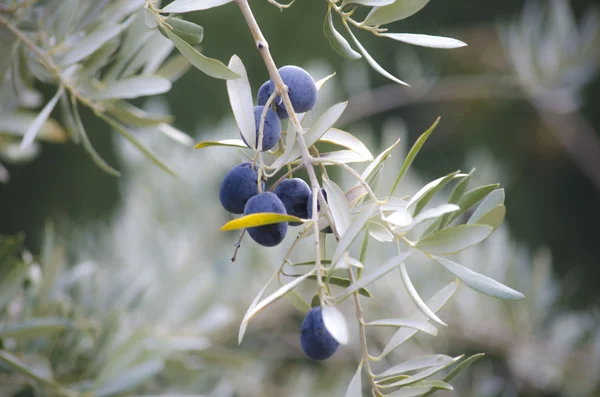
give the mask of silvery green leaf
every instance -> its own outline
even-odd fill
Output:
[[[390,242],[394,240],[394,235],[384,226],[377,222],[372,221],[368,223],[368,227],[369,235],[375,239],[381,242]]]
[[[177,18],[169,17],[165,21],[172,29],[175,34],[187,42],[192,45],[197,45],[201,43],[203,39],[204,35],[203,27],[196,24],[192,22]]]
[[[127,124],[141,127],[156,126],[162,123],[169,123],[173,121],[173,116],[160,114],[150,113],[133,105],[126,101],[120,100],[112,100],[104,104],[104,105],[108,113],[116,118],[120,121]]]
[[[421,396],[425,393],[432,390],[433,388],[429,386],[411,386],[407,387],[404,387],[397,391],[387,396],[391,397],[416,397]]]
[[[126,128],[118,122],[109,116],[99,112],[95,114],[102,119],[119,133],[125,138],[133,144],[153,163],[161,168],[166,172],[173,176],[178,177],[169,167],[156,157],[157,156],[153,153]]]
[[[323,322],[327,330],[336,341],[341,344],[344,345],[348,344],[349,340],[349,336],[347,327],[345,319],[343,315],[339,310],[332,306],[324,305],[322,308],[322,314]]]
[[[17,357],[4,350],[0,350],[0,363],[4,364],[12,370],[18,373],[24,374],[26,377],[31,378],[41,383],[58,389],[62,391],[60,386],[55,383],[51,378],[44,374],[41,374],[40,372],[24,363]]]
[[[163,370],[164,366],[162,360],[150,360],[120,373],[117,377],[106,382],[95,390],[94,395],[96,397],[107,397],[121,394],[149,380]]]
[[[117,78],[121,79],[139,74],[140,70],[144,71],[140,74],[148,75],[153,74],[152,69],[157,69],[167,56],[172,52],[174,45],[172,41],[164,37],[157,31],[150,31],[142,36],[143,40],[138,41],[138,46],[133,49],[129,55],[121,55],[123,62],[117,70],[116,68],[114,75],[105,75],[104,81],[113,80]]]
[[[272,276],[269,280],[259,292],[254,299],[248,308],[245,314],[239,330],[238,337],[238,346],[242,342],[249,320],[249,316],[251,312],[255,309],[258,303],[264,294],[270,283],[274,280],[275,276]]]
[[[242,148],[248,148],[246,144],[240,139],[226,139],[219,141],[209,141],[201,142],[193,147],[197,149],[201,149],[206,147],[217,146],[233,147]]]
[[[60,99],[60,105],[59,103],[62,118],[66,129],[68,131],[69,135],[74,143],[79,144],[80,142],[80,136],[75,121],[71,106],[70,101],[67,94],[64,92]]]
[[[222,79],[236,79],[241,77],[238,74],[232,71],[226,66],[218,60],[206,57],[185,41],[166,28],[165,32],[168,37],[182,54],[189,60],[191,64],[204,73],[212,77]]]
[[[339,150],[331,152],[321,153],[318,158],[315,159],[315,163],[326,164],[336,164],[343,163],[341,164],[356,163],[365,162],[369,160],[354,151],[350,150]]]
[[[92,96],[95,100],[101,101],[111,99],[131,99],[146,96],[161,94],[170,90],[171,86],[171,82],[163,77],[155,76],[138,76],[110,82],[103,89]]]
[[[288,292],[285,296],[290,302],[290,303],[304,314],[307,314],[311,309],[311,307],[309,303],[304,300],[301,296],[294,291],[293,290]]]
[[[407,207],[408,201],[402,198],[392,197],[385,201],[386,202],[381,205],[382,210],[387,211],[394,211],[404,209],[408,208]]]
[[[394,388],[402,386],[410,385],[418,382],[424,379],[426,379],[437,373],[447,367],[449,364],[436,366],[425,369],[412,375],[407,378],[404,378],[396,382],[389,384],[386,383],[382,388]],[[453,359],[453,362],[461,358],[460,357]],[[442,385],[442,387],[445,388],[445,384]],[[449,390],[453,390],[452,389],[451,385]]]
[[[19,340],[24,340],[51,336],[59,332],[66,330],[69,324],[65,319],[50,317],[48,318],[37,318],[29,319],[16,323],[10,323],[0,326],[0,338],[13,338]]]
[[[341,146],[345,147],[355,152],[360,155],[364,158],[369,161],[373,161],[373,156],[369,150],[359,139],[355,137],[351,134],[345,131],[334,128],[330,128],[318,141],[332,143]]]
[[[323,27],[325,35],[327,38],[332,48],[342,56],[349,59],[358,59],[362,57],[360,54],[353,50],[351,46],[348,42],[335,28],[332,18],[331,10],[329,9],[327,13]]]
[[[107,24],[101,24],[88,35],[74,46],[74,47],[61,58],[61,65],[64,67],[79,62],[95,52],[108,42],[119,35],[134,19],[129,18],[126,22],[117,25]]]
[[[191,65],[187,58],[181,54],[178,54],[168,59],[165,63],[161,59],[160,62],[161,64],[158,69],[155,68],[153,63],[149,62],[143,70],[143,74],[154,74],[168,79],[172,82],[176,81],[188,71]]]
[[[25,132],[22,140],[20,146],[21,150],[27,149],[33,142],[41,129],[48,119],[50,114],[56,105],[64,91],[64,86],[61,85],[56,93],[53,97],[45,106],[40,112]]]
[[[414,45],[433,48],[450,49],[467,46],[467,44],[459,40],[451,38],[418,34],[387,33],[382,33],[381,36],[406,43]]]
[[[474,171],[473,169],[467,176],[461,177],[459,182],[455,186],[452,191],[448,199],[448,204],[457,204],[458,202],[465,192],[469,184],[472,175]],[[444,214],[441,218],[437,220],[429,226],[426,230],[423,235],[429,234],[443,227],[447,226],[450,221],[451,214]]]
[[[254,316],[260,312],[265,308],[277,300],[284,296],[288,292],[292,290],[314,273],[314,269],[309,272],[280,287],[280,288],[257,304],[250,310],[246,314],[242,322],[242,325],[247,324]],[[242,332],[239,337],[239,341],[241,342],[241,337],[244,337]],[[260,295],[265,292],[263,290]]]
[[[358,40],[352,32],[349,26],[346,23],[346,27],[348,32],[352,38],[355,44],[359,50],[373,69],[385,77],[397,83],[405,86],[409,86],[408,84],[400,80],[388,72],[379,65],[371,56]]]
[[[332,259],[333,263],[337,263],[348,250],[372,215],[376,212],[376,204],[369,204],[356,215],[355,215],[344,234],[340,234],[341,238],[339,241]]]
[[[473,213],[467,222],[467,224],[473,224],[478,223],[479,219],[499,205],[504,203],[505,197],[504,189],[497,189],[492,192],[481,202],[477,208]]]
[[[390,197],[392,196],[396,187],[408,170],[419,152],[431,134],[437,126],[440,120],[439,116],[431,127],[422,134],[411,148],[406,158],[394,183],[390,192]]]
[[[194,140],[190,136],[169,124],[163,122],[158,125],[158,130],[173,140],[185,146],[192,147],[194,146]]]
[[[226,85],[231,107],[237,124],[245,141],[249,143],[249,147],[253,148],[256,147],[256,129],[252,93],[246,70],[241,60],[237,55],[233,55],[230,60],[228,67],[241,77],[237,79],[227,80]]]
[[[386,274],[398,267],[400,264],[412,255],[413,251],[409,250],[397,256],[391,258],[379,267],[373,272],[362,277],[355,282],[349,287],[343,291],[340,295],[341,298],[344,298],[359,290],[361,288],[363,288],[382,277]]]
[[[434,294],[434,296],[427,301],[426,304],[432,311],[437,313],[446,303],[452,296],[455,292],[458,286],[458,281],[453,281]],[[395,333],[385,347],[379,358],[381,358],[387,355],[412,337],[418,331],[410,328],[401,328]],[[409,318],[420,321],[425,321],[428,319],[426,315],[419,311]]]
[[[97,74],[97,72],[109,63],[111,58],[119,46],[119,40],[118,37],[105,43],[96,51],[90,56],[89,56],[82,61],[82,67],[81,72],[79,72],[77,76],[78,80],[86,80]]]
[[[397,141],[385,150],[375,158],[363,172],[360,177],[365,181],[370,185],[371,185],[386,159],[389,157],[393,149],[399,144],[400,140],[398,139]]]
[[[454,204],[444,204],[437,207],[426,210],[422,212],[417,216],[413,220],[412,224],[409,226],[412,228],[427,220],[434,219],[446,214],[457,211],[461,208]]]
[[[478,187],[466,192],[460,199],[457,204],[460,206],[460,210],[450,215],[448,222],[449,224],[453,221],[466,211],[483,199],[492,192],[498,188],[499,184],[491,184]]]
[[[156,14],[148,9],[147,7],[144,7],[144,20],[146,27],[150,29],[154,29],[158,27],[158,22]]]
[[[443,379],[445,382],[449,382],[454,379],[457,375],[468,367],[476,361],[483,357],[486,354],[480,353],[471,356],[465,360],[463,361],[449,372]]]
[[[453,274],[471,288],[487,295],[501,299],[512,300],[519,300],[524,298],[523,294],[508,287],[492,279],[477,273],[446,258],[432,255],[433,258],[447,270]]]
[[[93,146],[88,136],[81,119],[78,109],[77,103],[74,101],[72,101],[72,107],[75,123],[77,127],[79,136],[81,137],[82,144],[84,148],[88,153],[92,159],[100,169],[104,170],[108,174],[119,177],[121,173],[108,164],[96,151]]]
[[[477,222],[477,224],[491,226],[494,230],[501,225],[505,217],[506,213],[506,208],[502,203],[493,209],[482,216]]]
[[[326,111],[304,135],[307,147],[311,146],[319,140],[332,126],[339,118],[347,106],[347,102],[343,102],[332,106]],[[298,146],[293,146],[291,150],[288,151],[289,144],[286,148],[287,155],[284,153],[273,162],[272,167],[278,169],[290,162],[295,160],[301,156],[301,151]],[[288,138],[295,139],[295,129],[288,127]],[[290,138],[290,130],[293,136]]]
[[[414,206],[413,216],[417,216],[421,211],[438,192],[450,182],[454,179],[463,177],[467,174],[459,174],[458,172],[454,172],[443,177],[437,179],[431,182],[426,185],[413,196],[410,200],[407,205],[408,208]]]
[[[20,110],[14,113],[10,112],[4,112],[0,118],[0,135],[13,135],[21,138],[33,124],[38,116],[39,115],[31,111]],[[40,140],[51,142],[62,142],[66,141],[68,137],[66,132],[55,120],[48,118],[41,126],[36,138]]]
[[[159,11],[162,13],[182,13],[194,11],[204,10],[223,5],[228,3],[233,0],[176,0]]]
[[[397,210],[396,210],[386,217],[385,220],[390,223],[397,226],[401,227],[405,227],[410,225],[413,223],[413,219],[410,213],[406,209],[402,208]]]
[[[350,210],[343,191],[339,186],[329,179],[325,179],[323,182],[323,186],[327,194],[328,203],[335,225],[335,229],[341,238],[346,232],[351,222]]]
[[[415,245],[418,249],[431,254],[445,254],[458,252],[476,244],[484,240],[493,232],[493,228],[485,225],[460,225],[449,227],[436,232],[421,239]]]
[[[395,366],[376,376],[377,379],[389,377],[411,371],[418,370],[425,368],[433,367],[451,364],[455,361],[453,358],[449,356],[440,354],[429,355],[413,358],[403,362]]]
[[[421,10],[430,0],[397,0],[392,4],[382,7],[373,8],[366,18],[363,23],[367,25],[381,25],[404,19],[409,17]]]
[[[413,328],[421,331],[431,335],[437,335],[438,331],[435,327],[426,321],[421,321],[408,318],[404,319],[386,319],[378,320],[366,323],[367,326],[387,326],[401,328],[399,327],[404,327]]]
[[[336,262],[333,269],[335,270],[344,269],[348,269],[348,265],[353,266],[359,268],[364,268],[363,264],[358,260],[352,257],[348,256],[341,258],[340,260]]]
[[[363,362],[361,361],[354,376],[349,384],[346,392],[345,397],[362,397],[362,368]]]
[[[79,1],[77,0],[64,0],[58,6],[56,11],[57,17],[55,20],[55,25],[53,26],[54,36],[56,40],[56,43],[62,43],[71,29],[78,9]]]
[[[373,7],[379,7],[389,5],[395,2],[393,1],[395,0],[344,0],[341,6],[342,8],[349,4],[366,6]]]
[[[349,278],[345,278],[336,276],[328,276],[325,278],[327,283],[327,284],[341,287],[346,288],[351,285],[351,281]],[[360,294],[366,297],[372,297],[372,295],[366,288],[362,288],[358,290],[359,294]],[[306,278],[308,279],[306,280],[317,281],[317,276],[313,274]],[[343,266],[344,270],[348,268],[347,263],[341,263],[340,268]],[[301,274],[290,274],[289,277],[297,277],[302,276]]]
[[[317,86],[317,91],[321,91],[320,90],[324,85],[327,82],[336,75],[336,72],[333,72],[333,73],[315,82],[316,88]]]
[[[402,280],[404,284],[409,295],[415,304],[419,309],[425,315],[430,319],[440,324],[441,325],[446,326],[448,325],[436,316],[435,312],[428,307],[419,295],[411,281],[409,276],[406,270],[404,263],[400,263],[400,269]]]

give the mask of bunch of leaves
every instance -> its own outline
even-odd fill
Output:
[[[40,150],[36,140],[59,142],[70,140],[84,148],[99,167],[113,175],[121,175],[96,152],[88,136],[80,114],[80,107],[88,108],[110,128],[127,139],[153,162],[169,172],[169,168],[141,143],[134,130],[140,127],[154,126],[168,136],[189,145],[191,138],[169,125],[173,118],[169,115],[149,114],[131,103],[130,99],[161,94],[170,90],[171,86],[189,67],[189,62],[181,55],[170,57],[174,45],[155,30],[148,29],[145,25],[142,0],[91,1],[87,0],[49,0],[45,1],[14,1],[0,8],[0,50],[3,54],[0,66],[0,159],[10,162],[28,160]],[[45,104],[39,89],[42,85],[55,87],[55,95]],[[194,37],[198,44],[202,39],[202,28],[198,27]],[[55,109],[61,115],[62,125],[51,117]],[[3,166],[0,171],[4,181],[9,178]]]

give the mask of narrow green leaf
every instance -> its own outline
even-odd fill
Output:
[[[23,138],[20,145],[20,149],[22,150],[26,149],[31,146],[43,125],[46,123],[51,113],[64,91],[64,86],[61,85],[58,90],[52,98],[44,107],[40,112],[32,123],[28,128],[24,134]]]
[[[499,184],[492,184],[478,187],[466,192],[461,198],[458,203],[460,210],[452,214],[448,222],[450,223],[456,219],[462,214],[483,199],[493,191],[498,188]]]
[[[408,293],[412,300],[422,313],[432,320],[443,326],[447,326],[447,324],[440,319],[440,318],[436,316],[435,312],[430,309],[425,303],[419,295],[411,281],[409,276],[406,270],[404,263],[400,263],[400,270],[402,279]]]
[[[303,314],[307,314],[311,309],[311,306],[299,295],[295,292],[296,291],[290,290],[285,296],[292,304],[295,307],[300,310]]]
[[[319,92],[324,85],[327,82],[336,75],[336,72],[333,72],[333,73],[317,81],[315,84],[317,88],[317,92],[318,90]]]
[[[182,76],[190,69],[191,65],[187,58],[182,54],[177,54],[170,58],[165,62],[161,62],[161,64],[155,69],[152,64],[149,63],[146,65],[150,67],[144,69],[143,74],[149,74],[154,73],[158,76],[164,77],[165,78],[172,82],[176,81]]]
[[[453,189],[449,197],[448,202],[450,204],[457,204],[461,198],[464,194],[469,184],[472,175],[475,170],[473,169],[467,176],[459,178],[460,180]],[[427,228],[423,235],[427,235],[442,228],[443,227],[447,226],[450,220],[451,214],[446,214],[443,216]]]
[[[25,340],[50,336],[67,329],[69,324],[66,320],[59,318],[35,318],[16,323],[11,323],[0,326],[0,338],[14,338],[18,340]]]
[[[207,141],[199,143],[194,146],[195,149],[200,149],[213,146],[219,146],[232,147],[243,148],[247,149],[249,147],[240,139],[226,139],[219,141]]]
[[[361,288],[363,288],[379,279],[388,273],[396,268],[404,261],[412,255],[413,251],[411,250],[391,258],[379,267],[373,272],[369,274],[362,276],[359,280],[355,281],[352,285],[344,290],[340,295],[339,300],[343,299],[349,296],[353,293],[357,291]]]
[[[116,118],[120,121],[127,124],[139,127],[148,127],[160,125],[162,123],[171,123],[174,118],[170,115],[165,115],[145,112],[146,111],[135,106],[126,101],[120,100],[113,100],[105,103],[104,105],[108,113]]]
[[[327,277],[327,283],[333,285],[346,288],[351,285],[351,281],[347,278],[339,277],[335,276]],[[365,288],[359,288],[358,293],[366,297],[372,297],[372,294]],[[312,275],[307,278],[308,280],[317,281],[317,275]],[[299,277],[303,275],[298,275],[292,274],[291,277]]]
[[[394,240],[394,235],[383,225],[377,222],[372,221],[368,223],[368,227],[369,235],[378,241],[383,242],[390,242]]]
[[[458,282],[455,280],[434,294],[435,295],[426,302],[426,306],[436,313],[441,309],[454,294],[458,286]],[[384,357],[411,338],[411,337],[417,333],[417,330],[409,328],[401,328],[395,333],[385,347],[378,359],[380,359]],[[409,318],[411,319],[421,321],[427,321],[428,317],[420,311],[419,311]]]
[[[338,309],[333,306],[324,305],[322,308],[322,316],[324,325],[327,330],[335,340],[339,343],[343,345],[347,345],[349,341],[349,335],[345,319],[342,313]]]
[[[364,158],[369,161],[373,161],[373,156],[367,147],[360,140],[349,133],[345,131],[334,128],[330,128],[319,140],[321,142],[326,142],[335,144],[341,146],[345,147],[355,152]]]
[[[35,123],[38,113],[22,110],[13,113],[8,111],[2,113],[2,117],[0,117],[0,135],[11,135],[19,137],[23,137],[29,128]],[[39,140],[50,142],[64,142],[69,138],[67,133],[58,122],[51,118],[47,118],[40,128],[36,138]]]
[[[506,208],[502,203],[490,211],[485,214],[478,220],[476,224],[491,226],[494,230],[500,226],[504,219],[506,214]]]
[[[342,3],[342,8],[349,4],[366,6],[375,7],[379,7],[389,5],[395,2],[393,1],[395,0],[344,0]]]
[[[196,24],[192,22],[177,18],[173,17],[170,17],[165,20],[166,23],[170,25],[174,33],[181,38],[191,45],[198,45],[203,41],[204,33],[203,27]]]
[[[331,9],[329,9],[326,16],[323,27],[324,33],[333,49],[342,56],[348,59],[356,60],[362,57],[360,54],[353,50],[351,46],[348,42],[335,28],[332,18]]]
[[[328,203],[335,225],[335,229],[340,237],[344,236],[350,225],[351,221],[350,209],[346,201],[344,192],[339,186],[329,179],[325,179],[323,182],[323,186],[327,194]]]
[[[58,385],[50,378],[37,372],[36,370],[30,367],[13,355],[6,351],[0,349],[0,361],[6,365],[13,370],[37,381],[41,383],[52,387],[65,394],[69,395],[63,388]]]
[[[459,174],[457,171],[437,179],[427,184],[411,198],[407,205],[409,207],[414,206],[413,216],[418,215],[433,198],[451,181],[457,178],[463,177],[467,174]]]
[[[429,386],[407,386],[409,387],[404,387],[397,391],[387,396],[391,397],[414,397],[421,396],[425,393],[435,389]]]
[[[409,86],[408,84],[400,80],[388,72],[379,65],[370,55],[367,51],[358,40],[352,32],[350,28],[346,22],[344,22],[346,28],[359,50],[373,69],[385,77],[397,83],[405,86]]]
[[[170,168],[161,161],[147,148],[132,134],[122,125],[110,117],[102,113],[99,112],[95,114],[103,120],[112,127],[135,146],[152,162],[161,168],[166,172],[170,174],[175,177],[177,176]]]
[[[320,153],[319,157],[315,159],[314,163],[323,164],[341,164],[356,163],[365,162],[369,160],[354,151],[350,150],[339,150],[331,152]],[[293,163],[299,163],[301,160],[297,160]]]
[[[418,46],[443,49],[452,49],[467,46],[467,44],[459,40],[451,38],[418,34],[410,34],[388,33],[383,33],[379,36],[392,39],[398,41]]]
[[[394,3],[386,6],[373,8],[366,18],[363,23],[367,25],[382,25],[407,18],[421,10],[430,0],[396,0]]]
[[[446,355],[439,354],[435,355],[429,355],[413,358],[405,361],[391,368],[380,374],[375,376],[378,379],[386,378],[400,374],[425,368],[433,367],[451,364],[455,361],[453,358]]]
[[[349,384],[346,392],[345,397],[362,397],[362,370],[363,360],[359,364],[359,365],[355,374]]]
[[[431,257],[434,259],[447,270],[453,274],[471,288],[487,295],[501,299],[510,300],[519,300],[524,298],[523,294],[508,287],[488,277],[475,272],[446,258],[432,255]]]
[[[415,246],[422,251],[433,254],[445,254],[458,252],[479,243],[487,238],[494,231],[491,227],[484,225],[458,225],[460,226],[449,227],[434,233],[423,238],[418,241]]]
[[[240,58],[236,55],[231,57],[228,67],[241,77],[237,79],[227,80],[226,85],[231,107],[237,124],[246,142],[248,142],[250,148],[256,148],[256,127],[253,102],[252,93],[246,70]]]
[[[64,67],[79,62],[95,52],[108,42],[119,35],[134,19],[129,18],[126,22],[117,25],[109,24],[101,24],[88,35],[74,46],[71,50],[61,57],[61,65]]]
[[[441,117],[438,117],[430,128],[423,133],[417,140],[410,150],[393,185],[389,195],[390,198],[392,196],[397,186],[408,170],[419,152],[431,134],[435,129],[439,123]]]
[[[191,64],[204,73],[212,77],[222,79],[236,79],[241,77],[238,74],[234,72],[218,60],[206,57],[189,44],[174,33],[167,29],[165,32],[170,40],[171,40],[180,52],[189,60]]]
[[[194,147],[194,140],[190,136],[169,124],[163,122],[158,125],[158,130],[171,139],[185,146],[190,147]]]
[[[108,164],[96,151],[93,146],[88,136],[83,124],[79,113],[77,104],[74,98],[72,98],[71,104],[76,125],[78,129],[79,136],[81,137],[83,147],[90,156],[96,165],[101,169],[107,173],[114,176],[119,177],[121,176],[121,173]]]
[[[228,222],[219,229],[223,231],[242,229],[246,229],[246,228],[285,222],[304,222],[305,220],[294,216],[276,213],[257,213],[246,215]]]
[[[223,5],[228,3],[233,0],[176,0],[169,4],[160,11],[162,13],[182,13],[194,11],[204,10]]]
[[[472,356],[463,361],[450,371],[443,379],[444,382],[449,382],[452,380],[473,363],[481,358],[486,354],[480,353]],[[421,397],[427,397],[431,395],[435,391],[430,391]]]
[[[368,193],[367,189],[361,184],[362,185],[355,186],[351,188],[345,193],[346,199],[350,207],[354,207],[361,198],[365,197]]]
[[[171,89],[171,82],[163,77],[155,76],[138,76],[110,82],[103,89],[92,96],[93,99],[101,101],[111,99],[131,99],[146,96],[150,96],[165,93]]]
[[[479,220],[485,215],[489,212],[496,208],[500,205],[504,204],[505,196],[504,189],[497,189],[492,192],[484,199],[473,213],[467,222],[467,224],[471,224],[480,223]]]
[[[424,379],[426,379],[444,369],[448,365],[439,366],[431,367],[423,370],[406,378],[404,378],[396,382],[388,384],[380,385],[381,388],[396,388],[402,386],[410,385],[418,382]]]
[[[238,336],[238,346],[242,341],[249,321],[249,317],[251,313],[256,307],[258,303],[264,294],[266,290],[270,284],[275,278],[275,273],[258,293],[248,308],[240,325]]]
[[[395,211],[386,217],[385,220],[393,225],[401,227],[405,227],[409,226],[413,223],[413,219],[410,213],[406,209],[402,208]]]
[[[446,214],[448,214],[459,210],[461,208],[454,204],[444,204],[435,208],[431,208],[422,212],[417,216],[413,220],[412,224],[410,225],[410,229],[418,225],[423,222],[428,220],[437,218]]]
[[[391,154],[394,148],[400,143],[400,138],[397,141],[385,150],[374,159],[369,166],[365,169],[361,175],[361,177],[367,184],[371,185],[382,166],[385,161]]]
[[[370,204],[359,212],[350,223],[345,233],[341,235],[341,239],[339,241],[332,259],[333,263],[337,263],[348,250],[368,221],[377,209],[375,204]]]
[[[385,319],[373,321],[365,324],[368,326],[387,326],[401,328],[399,327],[404,327],[413,328],[421,331],[431,335],[437,335],[438,331],[435,327],[426,321],[420,321],[408,318],[404,319]]]

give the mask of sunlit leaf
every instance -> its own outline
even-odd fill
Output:
[[[164,22],[171,26],[174,33],[181,38],[191,45],[197,45],[201,43],[203,39],[204,35],[204,31],[203,27],[196,24],[190,21],[185,20],[178,18],[172,17],[168,17]]]
[[[92,95],[93,99],[100,101],[110,99],[129,99],[160,94],[167,92],[171,89],[171,82],[164,78],[157,76],[137,76],[125,79],[113,81],[100,91]]]
[[[241,77],[237,79],[227,80],[226,85],[231,107],[237,124],[245,140],[251,148],[256,147],[256,127],[253,102],[252,93],[246,70],[240,58],[236,55],[231,57],[228,67]]]
[[[433,48],[450,49],[462,47],[466,46],[467,44],[459,40],[451,38],[418,34],[387,33],[382,33],[380,37],[386,37],[398,41],[414,45]]]
[[[284,222],[304,222],[304,220],[294,216],[276,213],[257,213],[246,215],[228,222],[219,229],[223,231],[241,229]]]
[[[322,308],[322,314],[323,322],[327,330],[336,341],[341,344],[344,345],[348,344],[349,340],[349,336],[347,327],[345,319],[343,315],[339,310],[332,306],[324,305]]]
[[[500,226],[504,219],[506,214],[506,208],[502,203],[482,216],[476,223],[482,225],[486,225],[491,227],[495,229]]]
[[[323,182],[323,186],[327,194],[327,200],[334,221],[337,233],[341,236],[345,234],[351,222],[350,210],[343,191],[339,186],[329,179],[325,179]]]
[[[383,225],[377,222],[372,221],[368,223],[368,227],[369,235],[375,239],[381,242],[390,242],[394,240],[394,235]]]
[[[512,300],[519,300],[524,298],[523,294],[508,287],[488,277],[475,272],[446,258],[432,255],[431,257],[434,259],[447,270],[453,274],[471,288],[487,295],[501,299]]]
[[[354,376],[349,384],[346,392],[345,397],[362,397],[362,368],[363,362],[361,361]]]
[[[352,220],[344,234],[341,234],[341,239],[339,241],[332,259],[334,263],[338,262],[348,250],[356,238],[362,230],[370,218],[376,211],[376,204],[372,204],[361,210]]]
[[[263,287],[259,292],[251,303],[247,310],[241,323],[238,335],[238,345],[241,344],[249,321],[250,315],[254,310],[270,284],[274,280],[275,276],[274,274],[269,280]]]
[[[435,327],[426,321],[421,321],[407,318],[405,319],[386,319],[378,320],[366,323],[367,326],[387,326],[401,328],[399,327],[404,327],[413,328],[421,331],[431,335],[437,335],[438,331]]]
[[[449,372],[443,379],[444,382],[449,382],[452,380],[468,367],[476,361],[483,357],[486,354],[480,353],[471,356],[465,360],[464,360]],[[432,390],[421,397],[427,397],[433,394],[434,390]]]
[[[336,75],[336,72],[333,72],[333,73],[315,82],[316,88],[317,86],[317,91],[320,91],[321,89],[324,85],[327,82]]]
[[[20,146],[21,150],[27,149],[34,141],[40,131],[42,127],[47,121],[51,112],[53,110],[64,91],[64,86],[61,85],[56,93],[48,103],[47,103],[34,120],[29,126],[25,132],[22,140]]]
[[[159,11],[162,13],[182,13],[194,11],[205,10],[211,8],[220,6],[228,3],[233,0],[175,0]]]
[[[339,150],[331,152],[320,153],[319,157],[315,159],[314,163],[327,164],[341,164],[356,163],[365,162],[369,160],[354,151],[350,150]],[[299,163],[299,160],[295,161]]]
[[[397,0],[392,4],[382,7],[373,8],[366,18],[363,23],[369,25],[382,25],[407,18],[421,10],[430,0]]]
[[[328,284],[346,288],[351,285],[351,281],[347,278],[340,277],[334,276],[330,276],[332,277],[327,277]],[[372,297],[372,295],[366,288],[362,288],[358,290],[359,294],[360,294],[366,297]],[[318,276],[312,275],[307,278],[309,280],[316,281]],[[301,275],[289,275],[292,276],[303,276]]]
[[[194,140],[188,135],[169,124],[163,122],[158,125],[158,130],[168,137],[177,142],[185,146],[190,147],[194,147]]]
[[[349,59],[358,59],[362,57],[360,54],[353,50],[351,46],[348,42],[335,28],[332,18],[331,10],[329,9],[326,15],[323,27],[324,32],[332,48],[342,56]]]
[[[412,228],[427,220],[434,219],[446,214],[448,214],[459,210],[461,208],[454,204],[443,204],[443,205],[423,211],[419,215],[414,218],[412,224],[409,226]]]
[[[479,219],[492,210],[498,206],[504,203],[505,197],[504,189],[498,189],[493,191],[481,202],[477,208],[473,213],[467,222],[467,224],[473,224],[478,223]]]
[[[436,313],[440,310],[453,295],[458,287],[458,281],[453,281],[437,292],[426,302],[426,306]],[[401,328],[395,333],[385,347],[379,358],[384,357],[411,338],[412,336],[416,334],[417,330],[409,328]],[[418,321],[427,321],[428,317],[420,311],[409,318]]]
[[[455,361],[452,357],[446,355],[439,354],[435,355],[429,355],[413,358],[405,361],[400,364],[396,365],[380,374],[376,375],[376,378],[381,379],[411,371],[418,370],[425,368],[433,367],[451,364]]]
[[[385,150],[375,158],[363,172],[360,177],[370,185],[373,181],[376,176],[383,165],[383,164],[391,154],[394,148],[401,142],[399,138],[397,141]]]
[[[241,139],[226,139],[219,141],[207,141],[199,143],[194,146],[195,149],[200,149],[213,146],[238,147],[236,148],[249,148]]]
[[[498,184],[491,184],[478,187],[466,192],[460,199],[457,204],[460,208],[460,210],[456,212],[451,214],[449,218],[448,223],[450,223],[473,206],[490,194],[498,187]]]
[[[355,44],[364,57],[372,68],[379,73],[385,77],[397,83],[405,86],[409,86],[408,84],[400,80],[388,72],[379,65],[371,56],[358,40],[352,32],[349,26],[346,23],[346,27],[348,32],[352,38]]]
[[[430,309],[422,299],[416,290],[406,270],[404,263],[400,263],[400,268],[401,276],[404,284],[409,295],[415,304],[419,309],[424,314],[430,319],[434,321],[443,326],[447,326],[447,324],[437,317],[434,311]]]
[[[393,3],[395,1],[393,0],[344,0],[342,3],[342,8],[349,4],[366,6],[375,7],[385,6]]]
[[[414,207],[413,216],[418,215],[424,208],[437,194],[444,187],[451,181],[454,179],[463,177],[467,174],[459,174],[458,172],[454,172],[443,177],[437,179],[427,184],[411,198],[407,205],[407,208]]]
[[[0,135],[6,134],[23,137],[27,131],[31,127],[39,114],[29,111],[20,110],[14,113],[10,112],[3,112],[0,118]],[[36,139],[51,142],[64,142],[68,139],[68,135],[61,125],[52,118],[47,118],[38,131]]]
[[[331,128],[318,140],[321,142],[327,142],[342,146],[347,148],[355,152],[363,157],[367,160],[372,161],[373,157],[371,153],[365,145],[360,140],[349,133],[335,128]]]
[[[396,226],[403,227],[409,226],[413,223],[413,219],[410,213],[405,209],[401,208],[393,212],[385,218],[386,221]]]
[[[61,66],[67,66],[79,62],[95,52],[108,42],[119,35],[134,19],[130,18],[122,24],[114,25],[109,23],[101,24],[89,34],[84,37],[81,41],[74,45],[72,50],[71,50],[61,57]]]
[[[309,303],[305,301],[302,297],[295,292],[296,291],[290,290],[285,296],[292,304],[295,307],[299,310],[304,314],[306,314],[310,311],[311,307]]]
[[[460,226],[449,227],[422,238],[416,244],[416,248],[432,254],[445,254],[458,252],[479,243],[487,238],[493,231],[491,227],[484,225],[458,225]]]
[[[352,207],[362,198],[366,195],[368,194],[368,192],[366,188],[362,185],[358,185],[351,188],[345,193],[346,199],[346,200],[351,208]]]

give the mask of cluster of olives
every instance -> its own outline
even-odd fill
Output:
[[[258,174],[256,166],[250,163],[242,163],[233,168],[225,177],[220,187],[220,200],[223,207],[228,211],[235,214],[275,213],[292,215],[301,218],[308,218],[311,208],[311,190],[307,183],[298,178],[286,179],[277,186],[274,193],[268,192],[259,193],[258,184]],[[311,110],[317,100],[317,88],[314,81],[308,72],[296,66],[285,66],[279,69],[280,76],[288,88],[288,94],[295,112],[302,113]],[[287,118],[288,114],[281,98],[277,96],[273,102],[272,107],[267,109],[263,130],[262,151],[271,150],[278,143],[281,133],[281,123],[280,119]],[[248,228],[248,233],[253,240],[264,246],[270,247],[279,244],[284,238],[287,232],[288,226],[287,222],[272,224]],[[254,109],[256,129],[256,144],[258,147],[260,120],[265,106],[275,89],[274,83],[270,80],[261,85],[258,95],[258,105]],[[290,222],[289,226],[296,226],[301,223]],[[262,192],[266,184],[261,181]]]
[[[312,214],[312,192],[308,184],[300,178],[285,179],[277,185],[273,192],[265,192],[265,181],[260,181],[262,193],[258,190],[258,170],[256,165],[248,162],[237,165],[225,176],[220,188],[220,201],[224,209],[234,214],[276,213],[292,215],[307,220]],[[315,307],[306,315],[301,328],[301,346],[307,356],[316,360],[325,360],[334,354],[339,344],[325,328],[320,307]],[[278,70],[287,89],[295,113],[303,113],[312,109],[317,99],[317,88],[313,79],[305,70],[296,66],[284,66]],[[263,129],[262,151],[268,151],[278,143],[281,133],[281,120],[290,117],[281,98],[277,96],[272,104],[272,108],[267,108]],[[270,247],[278,245],[286,237],[288,226],[297,226],[301,224],[297,222],[283,222],[248,228],[248,235],[260,245]],[[258,106],[254,107],[254,112],[256,127],[256,147],[258,147],[260,121],[264,108],[276,88],[270,79],[260,87],[258,94]],[[327,227],[323,232],[332,233],[331,228]],[[326,192],[322,190],[324,196],[327,201]],[[248,144],[242,135],[243,143]]]

